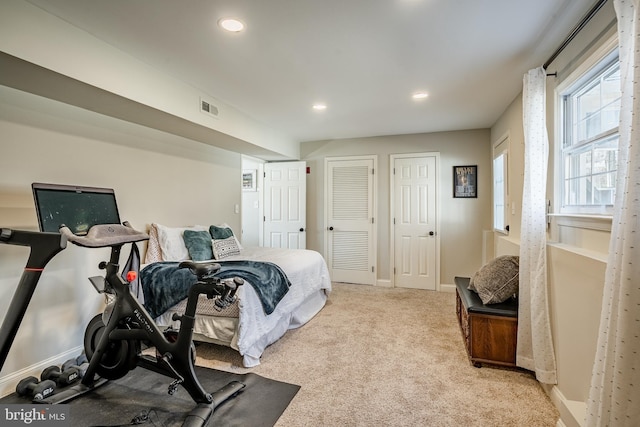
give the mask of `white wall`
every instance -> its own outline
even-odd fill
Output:
[[[244,246],[261,246],[263,241],[263,196],[264,198],[263,185],[264,161],[243,156],[242,161],[242,167],[243,171],[255,171],[256,175],[256,186],[255,190],[243,190],[242,195],[242,237],[241,241]]]
[[[324,199],[324,157],[363,155],[378,155],[378,169],[375,173],[378,184],[376,223],[378,240],[377,279],[384,282],[390,280],[390,211],[389,155],[394,154],[440,152],[440,237],[441,245],[440,284],[453,284],[454,276],[469,276],[482,266],[482,248],[483,230],[491,228],[491,152],[489,129],[476,130],[349,139],[303,143],[301,147],[302,159],[307,161],[310,172],[307,176],[307,247],[324,253]],[[453,165],[478,165],[478,199],[453,199]]]
[[[240,177],[241,160],[238,154],[105,117],[73,107],[0,86],[0,123],[2,167],[0,171],[0,227],[38,229],[30,186],[32,182],[41,182],[114,188],[122,219],[130,221],[135,228],[145,229],[152,221],[171,226],[228,222],[235,230],[240,230],[240,217],[233,208],[241,203]],[[0,396],[12,392],[18,380],[28,375],[39,375],[45,364],[62,363],[67,356],[79,354],[85,326],[91,316],[99,311],[102,301],[86,278],[100,273],[96,266],[109,252],[104,249],[83,249],[69,245],[45,270],[8,358],[0,374]],[[27,258],[28,249],[16,246],[0,245],[0,315],[3,319]]]
[[[229,149],[255,150],[290,159],[297,159],[299,155],[299,145],[296,141],[255,120],[208,94],[168,75],[164,74],[133,57],[118,50],[106,43],[23,0],[3,0],[0,4],[0,51],[50,70],[81,82],[140,104],[135,107],[147,106],[181,119],[177,126],[192,126],[191,133],[202,133],[203,129],[212,129],[233,138],[218,139],[217,146]],[[66,81],[72,88],[64,87],[65,93],[58,94],[55,87],[44,87],[41,82],[29,82],[30,73],[21,73],[17,76],[0,75],[0,80],[6,79],[17,85],[26,86],[23,90],[46,91],[48,96],[63,96],[66,102],[91,108],[108,109],[113,106],[99,106],[102,97],[94,96],[91,103],[86,102],[84,91],[89,90],[85,86]],[[199,112],[200,96],[213,100],[220,111],[219,118],[213,118]],[[141,120],[150,110],[136,112],[140,117],[131,116],[127,120]],[[39,80],[47,73],[38,71]]]

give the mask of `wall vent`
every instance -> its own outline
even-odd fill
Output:
[[[218,107],[213,104],[208,100],[205,99],[201,97],[200,100],[200,111],[212,117],[217,118],[219,117],[219,112]]]

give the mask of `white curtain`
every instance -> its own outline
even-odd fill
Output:
[[[640,193],[640,81],[640,72],[637,67],[640,63],[639,0],[614,0],[618,24],[622,98],[620,116],[620,132],[616,189],[610,246],[605,278],[599,335],[589,397],[587,404],[586,425],[591,426],[640,426]]]
[[[535,372],[537,380],[546,384],[556,384],[556,366],[550,326],[547,289],[546,246],[546,189],[548,154],[548,139],[546,127],[546,71],[541,67],[531,70],[524,76],[523,93],[523,119],[525,148],[524,153],[525,159],[520,246],[520,271],[518,329],[516,356],[516,365]]]

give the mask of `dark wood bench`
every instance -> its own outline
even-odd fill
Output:
[[[455,277],[456,291],[456,312],[469,358],[472,364],[477,367],[487,364],[515,367],[516,359],[518,305],[517,299],[511,299],[505,303],[485,305],[476,293],[468,289],[470,278]]]

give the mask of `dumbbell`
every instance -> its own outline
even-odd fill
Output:
[[[239,277],[235,277],[232,279],[228,279],[222,281],[224,288],[223,292],[218,299],[217,298],[214,304],[216,309],[221,310],[225,308],[231,304],[235,302],[235,297],[236,291],[238,287],[244,285],[244,280]]]
[[[35,377],[31,376],[21,380],[16,387],[16,393],[21,396],[30,395],[35,400],[41,400],[54,393],[56,388],[56,382],[49,380],[40,381]]]
[[[79,378],[83,378],[88,368],[89,363],[85,355],[83,354],[74,359],[70,359],[64,362],[62,366],[62,370],[65,371],[69,369],[76,369],[78,373]]]
[[[80,379],[79,370],[71,366],[70,368],[61,370],[59,366],[50,366],[42,371],[40,378],[44,381],[45,380],[52,380],[56,382],[59,386],[64,386],[69,385],[75,382]]]

